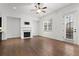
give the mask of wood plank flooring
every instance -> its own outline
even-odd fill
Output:
[[[79,46],[77,45],[71,44],[64,42],[51,39],[50,39],[43,37],[37,36],[31,39],[30,38],[28,39],[23,39],[25,40],[19,39],[9,39],[4,41],[0,41],[0,56],[79,56]]]

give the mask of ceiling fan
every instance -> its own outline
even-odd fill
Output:
[[[46,11],[44,11],[48,8],[46,7],[41,7],[44,6],[40,3],[38,3],[34,6],[37,14],[42,13],[40,12],[46,13]]]

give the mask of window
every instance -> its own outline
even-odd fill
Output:
[[[44,31],[52,31],[52,19],[48,20],[50,21],[45,21],[43,22],[44,26],[42,27],[44,27]]]

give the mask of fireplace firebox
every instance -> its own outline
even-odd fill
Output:
[[[24,32],[24,37],[30,37],[30,32]]]

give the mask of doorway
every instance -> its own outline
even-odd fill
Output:
[[[65,36],[66,34],[65,38],[67,42],[76,43],[77,41],[77,13],[75,12],[70,12],[72,13],[67,13],[69,14],[65,15],[64,19],[65,17]]]
[[[21,19],[20,18],[12,17],[7,17],[7,38],[19,38],[21,34],[20,33],[20,23]]]
[[[69,39],[73,40],[73,21],[71,16],[66,16],[66,38]]]

